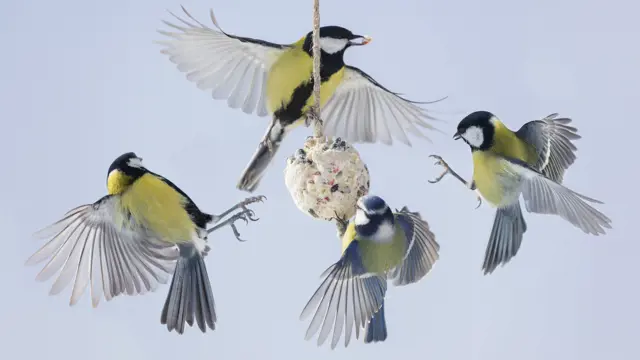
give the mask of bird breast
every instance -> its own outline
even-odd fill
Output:
[[[122,194],[121,202],[124,212],[130,213],[134,221],[143,226],[159,237],[164,241],[171,243],[181,243],[191,241],[196,231],[196,227],[184,207],[185,198],[162,180],[150,174],[145,174],[133,183],[129,189]]]

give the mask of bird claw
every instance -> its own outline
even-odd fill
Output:
[[[481,196],[477,195],[479,196],[477,196],[478,204],[475,209],[481,208],[480,207],[482,204],[482,200]]]
[[[244,220],[247,225],[251,221],[256,221],[259,219],[254,219],[253,217],[255,214],[253,210],[247,209],[243,209],[243,211],[234,215],[229,219],[230,223],[229,224],[233,231],[234,235],[238,241],[243,242],[247,241],[240,238],[240,234],[236,226],[235,222],[239,220]]]
[[[314,107],[310,107],[307,111],[305,121],[305,127],[309,127],[315,124],[313,123],[317,121],[322,125],[322,121],[319,114],[317,113],[316,112]]]
[[[240,208],[244,211],[240,214],[242,214],[246,216],[246,218],[242,218],[246,221],[244,222],[253,221],[258,221],[259,219],[260,218],[255,218],[255,212],[252,210],[247,208],[247,206],[253,203],[259,202],[263,202],[267,199],[266,196],[261,195],[253,197],[250,197],[246,199],[241,203]]]
[[[348,224],[348,220],[343,216],[338,215],[336,211],[334,211],[334,215],[336,215],[331,219],[334,220],[341,226],[342,226],[346,227]]]
[[[335,210],[334,212],[335,216],[331,219],[336,221],[336,223],[340,237],[344,234],[348,225],[348,219],[346,219],[342,216],[339,216]]]
[[[255,217],[255,212],[247,207],[249,205],[253,203],[260,202],[264,202],[266,199],[266,197],[261,195],[247,198],[223,214],[225,216],[232,211],[236,209],[240,209],[241,211],[231,216],[230,218],[206,231],[210,233],[224,226],[229,225],[232,229],[237,240],[242,242],[247,241],[240,238],[240,234],[235,223],[239,220],[243,220],[247,225],[250,221],[254,222],[259,220],[259,218]]]
[[[443,166],[444,170],[439,176],[432,180],[428,180],[428,182],[433,184],[437,183],[443,179],[445,175],[446,175],[450,172],[450,168],[448,164],[444,161],[442,157],[438,155],[429,155],[430,158],[432,158],[436,159],[436,162],[434,162],[434,165],[438,165]]]

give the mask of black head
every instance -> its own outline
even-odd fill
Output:
[[[461,138],[474,150],[485,150],[491,147],[494,138],[495,130],[495,116],[491,113],[487,111],[476,111],[466,116],[458,125],[457,130],[453,137],[456,141]]]
[[[142,165],[142,159],[132,152],[128,152],[119,156],[119,157],[114,160],[109,168],[107,176],[107,186],[109,194],[118,194],[122,192],[136,180],[142,176],[147,172],[146,168]]]
[[[343,54],[348,47],[366,45],[372,40],[369,37],[352,33],[350,30],[339,26],[324,26],[320,28],[320,46],[323,52],[328,55]],[[306,36],[303,48],[306,51],[310,54],[312,54],[312,32],[309,32]]]
[[[383,199],[374,195],[367,195],[360,198],[356,205],[357,209],[356,213],[355,224],[357,233],[365,237],[378,238],[384,238],[392,236],[394,221],[393,213],[389,207]]]

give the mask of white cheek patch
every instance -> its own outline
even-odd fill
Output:
[[[132,167],[138,168],[142,168],[143,166],[141,159],[137,158],[133,158],[128,161],[128,165]]]
[[[358,209],[356,212],[355,220],[354,220],[356,225],[360,226],[365,225],[370,222],[370,220],[365,214],[362,210]]]
[[[347,46],[348,40],[344,39],[340,39],[330,38],[320,38],[320,46],[325,53],[333,54],[342,50]]]
[[[462,136],[469,144],[475,147],[481,147],[484,141],[484,134],[482,129],[476,126],[473,126],[468,128]]]

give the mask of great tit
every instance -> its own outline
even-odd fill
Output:
[[[318,345],[323,345],[333,328],[331,348],[335,348],[344,330],[345,334],[345,348],[349,343],[354,325],[357,339],[361,329],[366,327],[364,343],[383,341],[388,337],[384,311],[384,299],[387,288],[387,279],[392,280],[394,285],[401,286],[417,282],[427,274],[439,257],[439,246],[427,222],[422,219],[419,213],[411,212],[405,207],[394,213],[382,198],[368,194],[358,200],[356,213],[353,220],[344,226],[345,231],[342,237],[342,257],[322,274],[324,279],[301,313],[301,321],[313,312],[315,313],[306,333],[307,341],[319,330]]]
[[[145,168],[141,159],[133,151],[117,157],[109,168],[107,178],[108,194],[94,203],[80,206],[68,212],[65,217],[37,234],[50,240],[27,260],[27,264],[35,264],[50,259],[36,279],[43,281],[60,272],[50,291],[51,295],[58,293],[74,281],[70,303],[74,306],[89,285],[92,297],[92,303],[95,308],[103,295],[107,301],[121,294],[134,295],[156,290],[158,284],[167,282],[169,274],[173,271],[173,278],[161,317],[161,323],[167,325],[168,329],[183,333],[185,321],[192,327],[195,318],[202,332],[215,328],[216,315],[211,287],[203,258],[208,254],[207,235],[225,225],[230,225],[239,240],[239,235],[234,223],[238,220],[257,220],[246,206],[257,201],[262,201],[263,197],[248,198],[220,215],[213,215],[202,212],[188,196],[169,180]],[[224,222],[219,221],[237,209],[242,209]],[[217,226],[207,230],[207,225],[219,222]]]
[[[241,190],[252,192],[257,188],[260,180],[287,132],[304,121],[313,104],[312,53],[312,32],[308,33],[293,44],[277,44],[258,39],[232,35],[222,30],[211,11],[210,16],[215,29],[210,28],[194,18],[182,7],[190,22],[174,15],[186,27],[164,22],[179,32],[159,31],[172,39],[157,42],[166,47],[162,51],[193,82],[201,89],[211,91],[213,99],[226,99],[230,108],[241,108],[247,115],[256,112],[258,116],[272,115],[272,120],[252,159],[244,171],[237,186]],[[390,145],[394,138],[410,146],[407,133],[426,138],[419,128],[434,129],[426,120],[434,120],[419,104],[427,104],[408,100],[389,90],[360,69],[345,64],[343,57],[347,48],[369,44],[371,39],[367,36],[357,35],[340,26],[322,26],[320,30],[321,64],[321,115],[325,135],[340,137],[351,143],[371,143],[380,141]]]
[[[595,235],[604,234],[606,228],[611,228],[611,219],[587,203],[603,203],[573,191],[562,185],[564,173],[576,158],[576,148],[572,141],[580,138],[575,127],[569,126],[571,120],[567,118],[558,118],[556,113],[539,120],[531,121],[525,124],[516,132],[512,132],[494,115],[487,111],[476,111],[465,117],[458,125],[454,139],[462,139],[470,146],[473,160],[473,180],[469,183],[456,173],[440,156],[432,155],[446,170],[431,183],[439,182],[448,172],[473,190],[477,190],[484,199],[497,209],[482,268],[485,275],[494,271],[498,265],[504,265],[518,252],[527,226],[522,214],[519,199],[522,194],[527,212],[558,215],[586,233]]]

